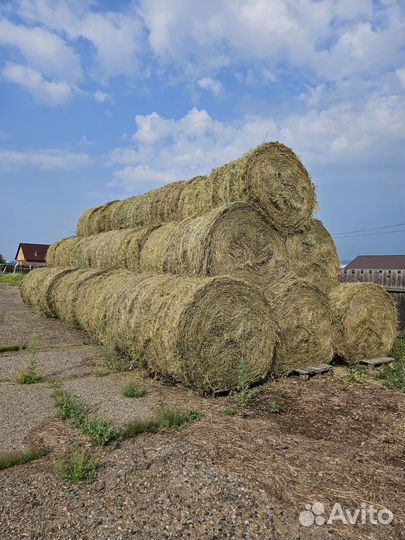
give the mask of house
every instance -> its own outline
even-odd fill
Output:
[[[405,255],[363,255],[357,257],[344,267],[342,271],[342,280],[347,282],[360,281],[373,282],[383,286],[387,289],[397,289],[401,292],[405,292]]]
[[[49,245],[45,244],[20,243],[15,257],[16,261],[16,265],[39,266],[44,266],[46,263],[46,256]]]
[[[383,286],[390,294],[397,305],[399,314],[399,322],[400,328],[403,334],[405,333],[405,255],[365,255],[357,257],[342,269],[341,278],[343,282],[372,282]]]

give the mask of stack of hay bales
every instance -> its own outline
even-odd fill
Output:
[[[271,375],[283,375],[295,369],[330,362],[336,353],[351,362],[368,355],[387,354],[395,336],[396,326],[395,309],[382,288],[359,285],[349,293],[349,286],[339,284],[340,265],[334,242],[321,222],[313,218],[316,203],[315,190],[308,173],[296,155],[281,143],[266,143],[231,163],[189,181],[170,184],[137,197],[111,202],[83,213],[78,222],[77,236],[56,242],[48,251],[48,268],[30,272],[22,285],[22,298],[49,316],[56,316],[83,328],[98,341],[112,340],[117,350],[124,351],[152,371],[205,391],[236,387],[241,363],[245,363],[252,384]]]

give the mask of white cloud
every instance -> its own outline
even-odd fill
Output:
[[[198,174],[206,174],[214,167],[237,158],[246,151],[266,140],[278,140],[292,147],[304,160],[307,165],[322,163],[347,165],[357,163],[365,166],[393,158],[403,137],[402,121],[404,106],[400,95],[387,96],[372,92],[362,103],[350,102],[310,108],[303,113],[289,115],[278,121],[270,116],[247,116],[239,120],[228,122],[215,121],[205,110],[192,109],[180,119],[164,118],[155,112],[145,116],[137,115],[135,120],[137,128],[133,138],[133,146],[114,149],[109,158],[110,164],[126,166],[114,173],[114,182],[128,191],[141,188],[143,182],[156,186],[171,181],[190,178]]]
[[[66,103],[72,97],[72,89],[65,81],[48,81],[38,72],[28,67],[18,64],[8,62],[1,71],[2,76],[9,82],[19,85],[30,92],[39,102],[54,106]]]
[[[113,103],[114,100],[113,99],[111,95],[105,92],[103,92],[99,90],[96,90],[93,95],[96,102],[101,103]]]
[[[62,80],[74,83],[80,81],[82,74],[80,59],[73,49],[67,46],[63,39],[56,35],[39,27],[28,27],[14,24],[4,18],[0,22],[0,44],[15,47],[18,49],[30,67],[48,78]]]
[[[65,34],[72,40],[83,38],[89,41],[94,48],[96,62],[99,76],[106,79],[119,75],[134,75],[139,69],[139,54],[142,48],[143,30],[142,23],[134,8],[131,4],[125,12],[111,11],[96,11],[92,2],[85,2],[77,1],[67,2],[63,0],[21,0],[19,6],[19,14],[28,21],[44,25],[48,28]]]
[[[4,149],[0,149],[0,167],[3,169],[9,169],[21,167],[30,167],[42,170],[67,170],[79,167],[90,165],[92,161],[89,155],[80,153],[75,153],[60,149],[48,149],[21,151]]]
[[[213,78],[207,77],[203,77],[197,81],[197,83],[200,88],[211,92],[216,96],[220,93],[223,88],[223,87],[220,81],[212,79]]]
[[[403,17],[400,2],[394,2],[381,8],[369,0],[354,2],[347,0],[326,0],[322,1],[306,0],[237,0],[220,2],[213,0],[197,3],[186,0],[141,0],[141,12],[147,28],[150,47],[163,66],[175,66],[187,77],[196,77],[200,74],[214,74],[225,67],[239,68],[245,64],[248,80],[257,80],[253,74],[264,69],[274,78],[274,68],[285,65],[298,68],[310,69],[318,76],[333,80],[362,72],[378,71],[401,62],[402,52]]]

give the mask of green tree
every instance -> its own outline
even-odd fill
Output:
[[[0,264],[6,264],[7,261],[5,259],[0,252]]]

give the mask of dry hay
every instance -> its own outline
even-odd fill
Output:
[[[283,275],[266,290],[267,296],[274,316],[279,327],[279,343],[276,349],[276,361],[275,368],[277,375],[284,375],[295,369],[301,369],[322,364],[329,363],[333,357],[333,333],[330,307],[328,297],[312,283],[288,273]]]
[[[48,317],[55,317],[55,312],[52,300],[52,290],[58,280],[72,272],[73,268],[61,267],[55,268],[41,268],[30,271],[24,278],[20,287],[20,293],[24,302],[33,305],[36,311]]]
[[[126,229],[118,231],[111,231],[86,237],[69,238],[61,242],[57,248],[51,251],[53,256],[47,262],[52,266],[72,265],[80,268],[116,269],[126,269],[140,273],[151,272],[181,274],[201,276],[229,275],[264,285],[270,282],[285,259],[285,253],[282,238],[272,227],[264,214],[251,205],[244,203],[233,203],[227,206],[215,209],[201,216],[163,225],[157,228]]]
[[[204,391],[226,388],[237,387],[242,360],[246,367],[248,378],[251,383],[264,379],[272,370],[273,355],[276,338],[276,325],[271,315],[269,304],[257,288],[242,281],[226,277],[200,278],[170,275],[136,274],[126,271],[103,272],[55,268],[42,268],[28,274],[24,281],[24,298],[28,303],[45,305],[45,298],[52,298],[52,316],[59,315],[63,320],[75,321],[95,339],[102,343],[113,343],[117,350],[128,352],[135,361],[145,364],[149,370]],[[59,271],[61,277],[52,285],[53,278]],[[37,288],[37,282],[47,283],[48,287]]]
[[[315,190],[308,173],[296,155],[289,148],[279,143],[274,142],[263,144],[233,162],[213,170],[209,176],[199,176],[187,182],[175,182],[137,197],[115,202],[84,212],[78,221],[77,235],[84,236],[110,230],[149,226],[198,216],[216,207],[239,201],[251,203],[262,209],[275,228],[281,232],[291,233],[301,229],[309,220],[316,206]]]
[[[334,324],[334,344],[335,354],[350,363],[354,363],[362,359],[387,356],[392,348],[397,332],[397,312],[393,301],[390,296],[381,286],[371,283],[344,283],[333,289],[330,294],[332,313]]]
[[[290,236],[286,240],[286,244],[288,256],[288,267],[299,277],[306,278],[325,292],[338,285],[340,278],[340,262],[336,247],[334,242],[327,230],[319,220],[312,220],[309,226],[302,231]]]

